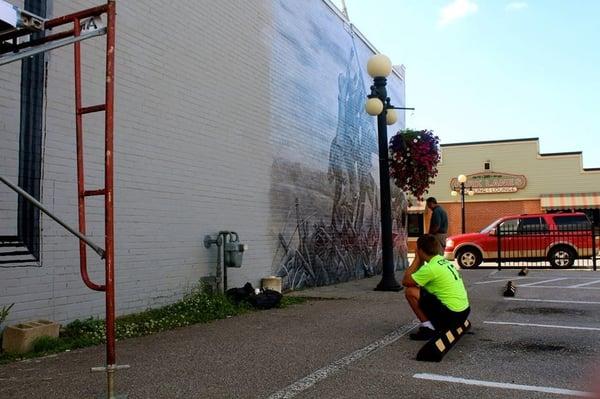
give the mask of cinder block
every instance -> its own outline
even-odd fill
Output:
[[[3,334],[2,345],[3,351],[13,353],[25,353],[31,350],[34,341],[38,338],[45,336],[57,338],[59,334],[60,325],[54,321],[44,320],[34,320],[6,327]]]

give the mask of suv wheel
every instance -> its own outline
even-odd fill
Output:
[[[481,253],[477,249],[470,247],[461,249],[457,252],[456,259],[458,263],[461,268],[474,268],[479,266],[482,262],[482,257]]]
[[[573,266],[574,263],[577,256],[576,252],[572,248],[564,246],[559,246],[552,248],[548,255],[551,266],[557,268],[564,268]]]

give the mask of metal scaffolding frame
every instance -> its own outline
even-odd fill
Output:
[[[117,366],[115,344],[115,294],[114,261],[113,158],[115,71],[115,46],[116,0],[108,0],[106,4],[59,17],[47,20],[10,5],[4,1],[0,0],[3,12],[0,16],[9,15],[5,20],[0,19],[0,66],[71,44],[74,45],[75,106],[78,190],[78,205],[79,225],[77,230],[69,226],[21,188],[0,176],[0,180],[57,222],[80,240],[80,271],[83,282],[92,290],[105,292],[106,314],[106,366],[91,369],[95,371],[105,371],[107,375],[107,398],[116,398],[114,390],[114,374],[116,370],[127,366]],[[103,104],[88,106],[82,106],[81,41],[106,34],[105,100]],[[105,162],[104,188],[87,190],[84,183],[83,115],[104,111],[105,119],[105,144],[104,153]],[[103,196],[105,207],[105,244],[104,249],[94,243],[86,234],[86,198],[91,196]],[[87,244],[105,261],[105,284],[98,284],[90,280],[87,268]],[[26,41],[19,41],[33,33],[39,33],[36,37]],[[106,24],[102,23],[101,15],[106,15]]]

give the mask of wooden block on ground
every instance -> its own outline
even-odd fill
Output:
[[[471,327],[471,324],[467,319],[462,325],[454,329],[448,330],[440,333],[426,343],[419,351],[416,359],[419,361],[423,361],[440,362],[445,355],[456,343]]]
[[[55,337],[55,338],[59,336],[60,325],[56,322],[45,320],[34,320],[6,327],[3,332],[2,347],[3,351],[13,353],[25,353],[31,350],[33,344],[36,339],[44,336]]]
[[[508,281],[504,292],[503,293],[504,296],[507,297],[514,297],[516,293],[516,286],[511,282],[513,281]]]

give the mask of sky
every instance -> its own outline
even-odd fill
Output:
[[[539,137],[541,153],[583,151],[584,167],[600,167],[600,153],[597,141],[600,136],[600,0],[539,0],[535,1],[481,0],[345,0],[350,20],[380,52],[387,55],[395,65],[402,64],[406,67],[406,107],[416,107],[414,113],[407,111],[407,128],[431,129],[446,143]],[[332,1],[341,8],[341,0]]]

